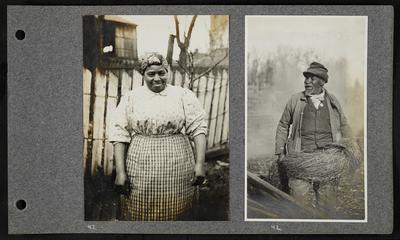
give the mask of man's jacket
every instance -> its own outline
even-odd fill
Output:
[[[286,105],[285,109],[279,122],[276,133],[275,146],[275,154],[285,153],[294,151],[299,152],[301,151],[301,129],[304,109],[307,104],[307,100],[304,91],[292,96]],[[336,97],[329,93],[325,90],[325,99],[328,107],[330,119],[330,123],[333,140],[334,142],[338,142],[343,137],[350,137],[351,131],[341,106]]]

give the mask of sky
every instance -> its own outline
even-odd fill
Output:
[[[138,25],[137,28],[137,37],[138,35],[137,44],[139,57],[147,52],[159,52],[166,56],[168,45],[169,34],[176,34],[175,29],[175,24],[173,15],[164,15],[166,16],[159,15],[122,15],[120,16]],[[193,30],[189,48],[193,51],[198,48],[200,52],[208,52],[209,44],[209,39],[210,17],[207,15],[199,15],[196,20]],[[183,33],[188,30],[193,15],[180,15],[178,17],[180,25],[180,29],[181,41],[183,41]],[[175,41],[173,58],[178,59],[180,50]]]
[[[324,58],[329,59],[347,58],[351,68],[356,79],[364,79],[366,60],[366,47],[367,31],[366,26],[367,18],[360,16],[262,16],[250,16],[246,17],[247,37],[247,48],[250,53],[256,53],[262,56],[267,56],[275,51],[280,47],[290,47],[294,49],[311,49],[315,51]]]

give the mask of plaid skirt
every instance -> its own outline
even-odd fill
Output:
[[[191,209],[194,192],[194,188],[191,184],[191,181],[194,176],[194,155],[188,137],[182,134],[175,134],[173,135],[154,135],[150,136],[138,135],[134,135],[129,147],[126,162],[126,168],[130,186],[130,194],[122,198],[122,215],[124,220],[154,221],[179,220],[187,216]]]

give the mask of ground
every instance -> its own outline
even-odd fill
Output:
[[[363,165],[361,165],[354,173],[350,175],[346,175],[340,182],[338,189],[337,208],[336,210],[341,213],[340,215],[346,218],[351,219],[364,219],[364,177]],[[258,174],[267,178],[269,174],[269,171],[273,163],[277,158],[274,154],[264,158],[254,158],[248,160],[248,171]]]

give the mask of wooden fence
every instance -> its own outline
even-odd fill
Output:
[[[142,77],[136,70],[130,69],[121,69],[99,70],[90,71],[84,68],[83,71],[83,115],[84,119],[83,134],[83,166],[85,174],[95,174],[97,170],[102,168],[107,176],[111,174],[114,166],[113,149],[113,145],[107,141],[108,136],[107,127],[110,118],[110,114],[116,107],[119,102],[121,96],[131,89],[144,85]],[[227,147],[229,135],[229,87],[228,74],[227,70],[219,70],[204,76],[193,83],[193,91],[197,96],[208,116],[207,152]],[[172,71],[169,84],[185,87],[189,86],[188,76],[177,71]]]

